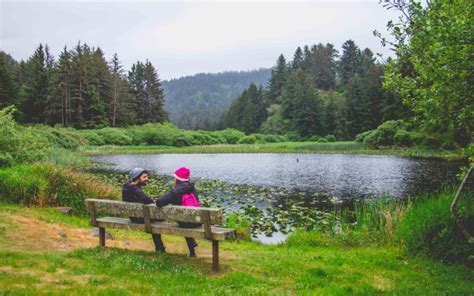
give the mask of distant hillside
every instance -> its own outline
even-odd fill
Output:
[[[238,97],[252,82],[258,85],[266,85],[271,73],[271,69],[260,69],[251,71],[236,71],[213,74],[209,74],[203,73],[162,82],[165,96],[165,102],[164,106],[169,115],[169,119],[180,128],[189,129],[213,129],[225,110],[230,106],[234,99]]]

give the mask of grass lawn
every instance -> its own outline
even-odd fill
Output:
[[[226,144],[195,146],[182,147],[166,146],[154,146],[150,145],[138,146],[85,146],[81,147],[80,152],[86,155],[127,154],[185,153],[297,153],[358,154],[394,155],[403,156],[418,157],[451,158],[455,159],[460,157],[451,152],[430,150],[415,148],[395,148],[376,150],[378,149],[369,149],[359,143],[351,141],[346,142],[319,143],[315,142],[287,142],[256,144],[236,144],[232,145]]]
[[[150,236],[144,233],[110,230],[115,239],[106,241],[110,247],[105,250],[97,247],[98,238],[90,235],[91,229],[87,224],[87,218],[66,216],[53,209],[27,208],[15,205],[0,204],[0,295],[77,294],[126,295],[132,294],[189,295],[309,295],[382,294],[415,295],[438,294],[472,295],[474,291],[474,270],[461,266],[447,266],[429,259],[409,256],[396,246],[390,245],[379,246],[371,245],[348,247],[334,239],[321,236],[316,233],[302,233],[294,235],[285,245],[267,246],[247,241],[235,242],[225,242],[221,244],[221,270],[218,274],[211,271],[211,245],[205,241],[199,241],[198,258],[187,258],[184,238],[164,236],[167,254],[154,254]]]

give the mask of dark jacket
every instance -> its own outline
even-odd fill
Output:
[[[183,194],[188,194],[193,193],[198,201],[198,195],[195,188],[194,184],[186,181],[187,182],[181,182],[176,185],[172,190],[167,192],[164,196],[156,200],[156,204],[159,208],[160,207],[170,204],[175,205],[181,205],[181,199]]]
[[[138,185],[132,184],[130,181],[123,185],[122,190],[122,197],[123,201],[128,202],[133,202],[145,204],[150,204],[154,202],[142,189],[140,185]],[[144,219],[142,218],[130,217],[130,220],[134,223],[144,223]]]
[[[193,183],[185,181],[186,182],[181,182],[177,184],[172,190],[165,193],[164,196],[156,200],[156,206],[161,207],[169,204],[174,205],[182,205],[181,199],[183,194],[188,194],[193,193],[196,198],[199,201],[197,192]],[[185,228],[194,228],[202,226],[202,224],[192,223],[178,222],[178,226]]]

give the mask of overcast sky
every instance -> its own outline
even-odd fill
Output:
[[[39,43],[49,44],[53,55],[58,56],[64,45],[71,49],[80,41],[95,47],[100,46],[109,60],[116,52],[127,70],[135,61],[149,59],[156,68],[161,79],[168,79],[205,72],[212,73],[230,70],[247,70],[272,67],[281,53],[290,61],[297,46],[312,45],[318,43],[333,43],[339,51],[344,40],[353,39],[360,48],[367,47],[386,56],[390,55],[390,50],[381,46],[379,40],[371,34],[375,28],[385,34],[386,23],[391,19],[396,19],[394,12],[385,10],[377,1],[338,1],[274,2],[270,1],[250,2],[183,1],[179,2],[143,1],[96,2],[92,1],[31,1],[25,2],[0,0],[0,49],[10,54],[17,60],[29,58]]]

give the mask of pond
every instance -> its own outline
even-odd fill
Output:
[[[191,169],[191,176],[196,183],[201,194],[205,199],[206,206],[222,206],[227,214],[239,212],[245,217],[250,219],[254,239],[263,243],[278,243],[286,240],[286,232],[295,227],[310,228],[325,217],[321,211],[334,210],[343,207],[353,207],[354,201],[373,197],[387,196],[398,198],[405,198],[438,190],[456,181],[456,175],[464,162],[453,162],[437,159],[420,159],[392,156],[353,155],[337,154],[206,154],[110,155],[93,157],[93,161],[103,163],[105,170],[126,174],[132,167],[143,167],[155,175],[146,190],[158,196],[172,187],[167,181],[178,167],[185,166]],[[117,181],[118,185],[127,178],[123,175]]]
[[[175,169],[181,166],[185,166],[191,169],[191,177],[213,180],[219,180],[230,183],[270,187],[282,187],[312,193],[316,192],[344,199],[364,198],[373,196],[388,195],[396,197],[407,197],[422,192],[431,192],[454,180],[463,162],[452,162],[436,159],[417,159],[393,156],[369,155],[314,154],[170,154],[148,155],[118,155],[96,156],[92,159],[97,162],[108,163],[107,169],[123,172],[127,172],[134,167],[142,167],[156,174],[172,176]]]

